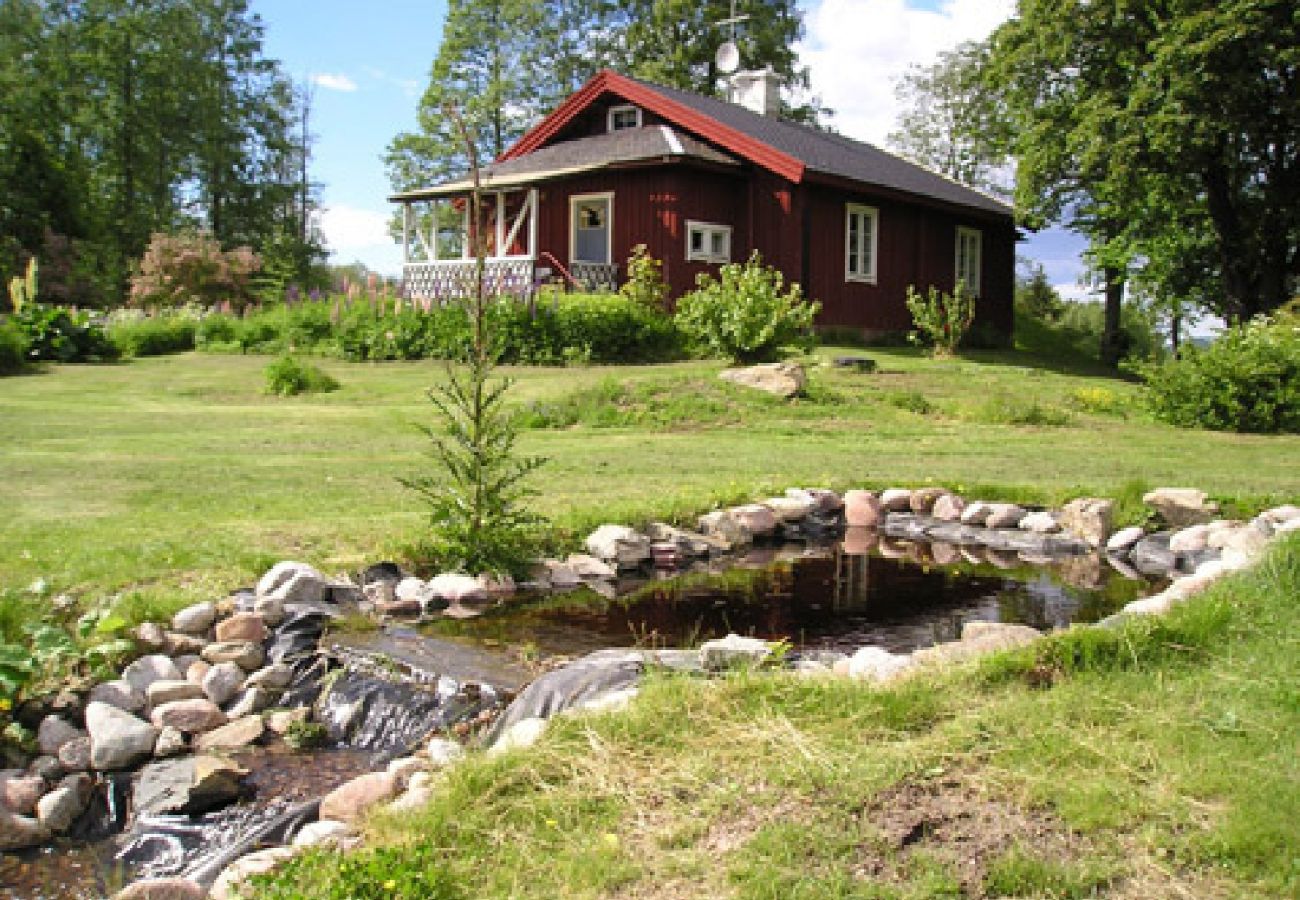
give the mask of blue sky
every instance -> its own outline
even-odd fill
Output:
[[[415,127],[415,111],[439,43],[445,10],[444,0],[384,0],[367,4],[349,0],[253,0],[252,7],[264,19],[266,55],[279,59],[293,78],[314,83],[313,131],[316,136],[312,175],[322,185],[323,227],[336,262],[361,261],[373,269],[395,274],[400,266],[399,252],[383,231],[390,210],[385,200],[389,189],[381,158],[392,136]],[[836,113],[835,127],[852,137],[881,144],[894,121],[893,79],[912,63],[929,63],[938,52],[966,39],[983,37],[1010,13],[1014,0],[801,0],[808,31],[799,52],[811,69],[814,89]],[[1019,252],[1042,262],[1051,281],[1069,296],[1079,296],[1082,241],[1067,232],[1055,230],[1032,236]]]

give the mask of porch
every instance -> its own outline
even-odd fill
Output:
[[[542,286],[557,285],[563,289],[590,292],[617,291],[618,264],[572,260],[566,267],[553,253],[539,249],[537,217],[539,194],[535,187],[489,189],[481,193],[483,242],[487,249],[483,270],[484,291],[488,296],[511,296],[530,300]],[[403,294],[410,300],[440,303],[468,297],[474,293],[477,262],[471,250],[476,242],[464,182],[392,197],[402,204]]]

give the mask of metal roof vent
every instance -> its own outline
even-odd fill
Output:
[[[759,114],[776,117],[779,113],[781,105],[780,94],[781,81],[770,66],[762,70],[737,72],[728,79],[727,97],[729,101]]]

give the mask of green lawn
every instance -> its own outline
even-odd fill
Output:
[[[422,392],[441,372],[437,363],[350,364],[326,360],[320,364],[344,384],[333,394],[284,399],[263,394],[265,358],[188,354],[107,366],[71,366],[0,381],[0,587],[21,588],[37,578],[88,600],[129,587],[168,604],[246,583],[277,558],[296,557],[339,571],[402,552],[422,535],[423,512],[395,479],[424,465],[424,440],[415,427],[431,416]],[[972,491],[983,485],[1005,495],[1052,502],[1078,492],[1112,493],[1132,481],[1198,486],[1224,498],[1281,499],[1300,496],[1300,439],[1178,431],[1146,420],[1135,405],[1136,387],[1121,380],[1064,373],[1017,356],[934,361],[907,350],[872,350],[883,372],[862,376],[823,366],[813,370],[813,399],[787,404],[724,385],[713,376],[721,364],[514,370],[517,402],[544,405],[534,420],[563,426],[528,429],[521,448],[551,458],[536,478],[537,506],[568,536],[600,520],[635,521],[697,512],[716,501],[753,497],[794,485],[876,486],[932,481]],[[1079,391],[1087,403],[1112,409],[1100,415],[1079,407]]]

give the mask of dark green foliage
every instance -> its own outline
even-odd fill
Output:
[[[885,396],[886,401],[892,406],[921,415],[931,414],[935,409],[934,404],[919,391],[891,392]]]
[[[180,315],[159,315],[130,320],[124,320],[113,323],[107,330],[108,338],[123,357],[149,357],[182,352],[195,349],[198,321],[190,316]]]
[[[27,363],[29,345],[25,333],[7,320],[0,320],[0,375],[13,374],[23,370]]]
[[[107,361],[117,358],[118,352],[101,327],[90,320],[89,314],[84,311],[75,312],[65,308],[29,303],[18,313],[10,317],[9,322],[22,336],[28,344],[27,356],[29,360],[68,363]]]
[[[800,286],[794,283],[784,290],[784,276],[776,269],[764,266],[756,251],[745,264],[728,264],[720,267],[718,280],[703,272],[698,279],[698,289],[680,298],[675,319],[678,327],[705,352],[726,357],[739,364],[762,362],[777,359],[784,349],[793,346],[809,351],[814,341],[812,324],[821,303],[804,301]]]
[[[1050,319],[1028,314],[1022,306],[1017,305],[1014,331],[1016,348],[1057,361],[1099,361],[1099,349],[1104,328],[1104,308],[1101,302],[1072,302],[1063,304],[1059,317]],[[1161,341],[1148,316],[1140,308],[1127,303],[1122,310],[1121,324],[1122,340],[1126,355],[1132,358],[1148,358],[1159,353]]]
[[[1188,348],[1181,359],[1138,368],[1147,384],[1144,401],[1155,417],[1177,426],[1252,433],[1300,433],[1300,315],[1284,314],[1271,321],[1263,319],[1229,330],[1206,349]]]
[[[431,843],[406,846],[384,847],[340,855],[332,853],[308,853],[291,860],[273,876],[259,876],[253,880],[257,896],[263,900],[456,900],[465,896],[442,862],[442,850]]]
[[[306,393],[317,393],[334,391],[340,387],[339,382],[316,366],[302,362],[292,356],[284,355],[266,367],[267,393],[286,397]]]

